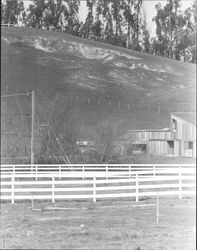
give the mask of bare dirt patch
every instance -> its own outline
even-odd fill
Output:
[[[82,201],[80,202],[57,202],[53,204],[49,202],[35,202],[36,211],[32,211],[30,202],[19,202],[12,205],[9,203],[1,203],[1,213],[0,248],[27,249],[113,249],[148,250],[165,249],[190,250],[195,249],[195,200],[188,198],[180,200],[176,197],[169,199],[164,198],[160,199],[160,220],[158,225],[156,222],[156,199],[147,199],[137,203],[131,200],[107,201],[99,201],[95,203]]]

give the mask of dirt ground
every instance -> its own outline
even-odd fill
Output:
[[[156,202],[156,198],[146,199],[137,202],[130,200],[99,201],[95,203],[88,201],[80,201],[82,202],[70,201],[56,202],[53,204],[50,202],[41,202],[35,201],[33,205],[34,209],[32,211],[32,203],[27,201],[13,204],[8,203],[1,203],[0,249],[100,249],[118,249],[141,250],[191,250],[195,249],[196,222],[195,201],[193,198],[186,197],[180,200],[176,197],[170,198],[159,198],[159,222],[157,225],[156,214],[157,209]]]

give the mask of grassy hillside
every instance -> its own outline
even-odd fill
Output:
[[[92,137],[100,124],[108,124],[117,129],[122,128],[126,129],[149,128],[163,128],[169,126],[169,112],[183,109],[183,104],[186,110],[190,105],[194,107],[195,95],[195,65],[183,63],[165,58],[138,52],[76,37],[64,33],[26,28],[3,28],[1,39],[1,94],[35,90],[36,96],[44,110],[53,121],[55,116],[62,117],[61,124],[65,124],[68,120],[72,127],[76,128],[78,138]],[[19,113],[30,114],[30,97],[21,98],[17,99],[2,100],[2,116],[8,120],[2,119],[2,130],[4,143],[8,140],[5,131],[29,131],[30,116],[26,114],[23,121]],[[44,122],[44,117],[37,108],[37,123]],[[20,135],[16,135],[16,139],[21,139]]]

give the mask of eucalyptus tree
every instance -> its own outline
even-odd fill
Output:
[[[47,2],[46,4],[45,0],[33,0],[33,3],[29,5],[27,18],[26,21],[27,26],[29,26],[37,28],[43,28],[44,23],[43,18],[44,20],[43,16],[44,12],[47,7]]]
[[[195,20],[196,6],[196,2],[194,2],[193,6],[187,9],[183,12],[181,9],[181,0],[168,0],[166,5],[163,7],[158,4],[156,5],[157,13],[153,20],[156,22],[156,38],[153,44],[153,53],[157,54],[178,60],[190,61],[195,62],[195,54],[196,48],[195,44],[196,24]]]
[[[4,18],[5,9],[5,5],[3,1],[1,1],[1,24],[5,23],[4,22],[5,16]]]
[[[149,32],[147,28],[146,13],[144,12],[142,24],[141,28],[142,30],[142,51],[147,53],[151,53],[151,49],[150,36]]]
[[[64,31],[71,33],[74,35],[79,35],[80,22],[79,21],[78,15],[80,3],[80,0],[65,0],[64,17]]]
[[[95,2],[96,16],[96,20],[101,22],[100,26],[100,30],[102,39],[107,40],[105,41],[110,41],[110,37],[111,39],[113,36],[113,19],[111,9],[112,1],[110,0],[98,0]]]
[[[157,14],[153,19],[155,21],[156,25],[156,36],[157,34],[155,48],[157,52],[159,52],[160,55],[164,55],[171,58],[174,58],[174,53],[176,49],[178,36],[177,37],[178,29],[181,28],[182,23],[182,20],[180,8],[180,0],[168,0],[166,5],[162,8],[161,4],[157,4],[156,6]]]
[[[94,22],[93,9],[95,1],[96,0],[87,0],[86,5],[88,9],[88,13],[84,24],[82,26],[80,30],[80,34],[82,37],[89,38],[92,34],[92,26]]]
[[[44,16],[44,27],[49,30],[61,30],[63,25],[62,17],[65,7],[62,3],[62,1],[49,0],[46,4],[46,6]]]
[[[112,1],[111,10],[115,28],[114,30],[115,42],[120,42],[117,40],[121,40],[122,32],[122,28],[123,18],[122,14],[123,10],[123,0],[118,0],[120,1]]]
[[[3,17],[1,17],[1,21],[2,19],[4,23],[9,24],[13,24],[18,25],[20,20],[21,21],[23,20],[20,17],[21,15],[24,11],[24,6],[23,1],[19,0],[15,0],[9,1],[11,0],[6,0],[4,5],[1,1],[1,8],[2,6],[1,14],[3,14]]]

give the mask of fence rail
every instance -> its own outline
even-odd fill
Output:
[[[170,169],[177,168],[191,168],[195,169],[195,164],[83,164],[32,164],[34,165],[28,164],[21,164],[9,165],[3,164],[5,165],[1,165],[0,173],[2,174],[13,173],[38,173],[47,173],[52,172],[50,173],[59,172],[81,171],[84,172],[94,171],[102,172],[100,171],[109,172],[117,171],[124,172],[134,171],[150,170],[154,172],[154,171],[163,169],[168,168],[166,169],[172,168]]]
[[[68,165],[33,165],[33,167],[37,167],[37,172],[32,170],[32,165],[1,165],[1,173],[1,200],[10,200],[12,204],[17,200],[30,200],[34,199],[55,201],[61,199],[75,199],[79,200],[84,199],[91,199],[95,202],[99,199],[128,197],[126,198],[134,198],[138,202],[140,197],[165,196],[177,195],[180,199],[185,195],[195,195],[196,177],[196,169],[194,164],[187,165],[165,164],[155,165],[149,164],[133,165],[135,164],[125,165],[80,165],[72,165],[72,168],[77,168],[71,171]],[[48,171],[47,173],[46,167],[54,169],[56,171]],[[59,173],[59,166],[62,167],[61,171]],[[7,172],[8,168],[13,171]],[[101,167],[101,171],[97,170]],[[19,168],[20,172],[16,172]],[[24,171],[21,173],[21,168]]]

